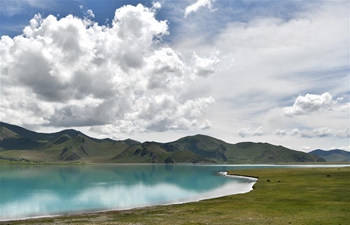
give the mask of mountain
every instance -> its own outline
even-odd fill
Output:
[[[350,152],[348,151],[337,149],[325,151],[325,150],[318,149],[310,152],[308,153],[316,155],[323,158],[328,162],[350,162]]]
[[[320,162],[325,161],[324,159],[302,152],[291,150],[282,146],[277,146],[266,143],[243,142],[235,144],[230,144],[218,139],[203,135],[196,135],[182,138],[174,142],[167,143],[166,145],[175,146],[181,149],[188,150],[194,153],[205,157],[219,163],[269,163],[292,162],[313,162],[317,161]]]
[[[21,127],[1,122],[0,125],[0,158],[15,161],[22,159],[39,162],[81,161],[86,162],[106,162],[112,158],[130,145],[130,143],[140,143],[128,139],[125,144],[123,141],[116,141],[109,139],[105,139],[103,140],[92,138],[78,131],[70,129],[54,133],[39,133],[28,130]]]
[[[65,130],[54,133],[37,133],[18,126],[0,122],[0,162],[17,161],[54,163],[63,162],[84,162],[107,163],[223,163],[227,164],[258,163],[304,162],[324,162],[324,159],[315,155],[289,149],[282,146],[277,146],[266,143],[261,143],[245,142],[234,144],[227,143],[223,141],[209,136],[201,135],[197,135],[184,137],[172,142],[165,143],[151,142],[146,142],[142,143],[134,140],[129,139],[117,141],[110,139],[96,139],[88,136],[79,131],[73,130]]]

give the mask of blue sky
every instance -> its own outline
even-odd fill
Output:
[[[110,1],[3,0],[1,4],[0,52],[2,61],[1,68],[1,120],[44,132],[55,131],[66,128],[75,128],[95,137],[108,137],[116,139],[132,138],[138,140],[171,141],[183,136],[200,133],[210,135],[232,143],[244,141],[268,142],[304,151],[320,148],[324,149],[337,148],[349,150],[350,125],[349,98],[349,1],[229,1],[225,0],[143,1]]]
[[[51,14],[61,18],[71,14],[78,17],[82,17],[86,16],[86,11],[89,9],[93,10],[95,16],[94,21],[102,25],[110,23],[114,16],[115,10],[125,5],[133,5],[142,4],[151,8],[153,1],[109,0],[84,0],[64,0],[60,1],[54,0],[14,0],[2,0],[1,20],[2,22],[1,36],[6,35],[13,36],[22,34],[23,27],[27,25],[29,21],[35,14],[39,13],[44,17]],[[203,10],[202,14],[208,18],[207,24],[211,33],[213,29],[223,28],[220,25],[224,26],[226,22],[235,21],[246,22],[255,17],[274,16],[287,20],[292,18],[293,14],[304,9],[306,4],[300,4],[300,2],[286,1],[215,1],[215,9],[221,9],[217,12],[208,13],[208,10]],[[185,9],[192,1],[164,1],[158,1],[164,4],[163,8],[157,13],[156,17],[161,20],[168,20],[172,25],[169,29],[175,29],[177,24],[182,18]],[[271,10],[271,8],[277,9],[279,10]]]
[[[50,1],[42,0],[33,1],[19,0],[21,1],[4,0],[2,2],[1,19],[3,27],[1,31],[1,36],[6,35],[13,36],[22,34],[23,27],[28,25],[30,19],[32,19],[35,14],[40,13],[44,17],[45,17],[51,14],[56,16],[59,18],[64,17],[70,14],[79,17],[85,17],[87,9],[93,9],[95,16],[95,21],[101,24],[105,24],[106,19],[112,20],[116,9],[126,4],[137,4],[137,2],[129,1],[75,1],[65,0],[61,1],[49,0]]]

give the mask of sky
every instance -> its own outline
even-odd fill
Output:
[[[350,150],[350,120],[349,1],[335,0],[323,1],[311,0],[307,1],[191,0],[128,1],[120,0],[2,0],[0,10],[0,49],[1,63],[0,86],[0,120],[40,132],[54,132],[69,128],[77,129],[93,137],[120,140],[128,138],[140,141],[170,142],[187,135],[204,134],[232,143],[251,141],[256,142],[265,142],[307,152],[314,149],[339,149]]]

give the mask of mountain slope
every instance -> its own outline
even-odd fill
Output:
[[[313,154],[323,158],[328,162],[350,162],[350,152],[344,150],[336,149],[327,151],[319,149],[309,152],[309,153],[312,154]]]
[[[291,150],[281,146],[276,146],[266,143],[257,143],[247,142],[235,144],[230,144],[218,139],[203,135],[197,135],[193,136],[188,136],[175,141],[167,143],[147,142],[140,145],[136,145],[131,148],[125,149],[121,154],[116,156],[113,160],[117,162],[134,162],[137,158],[140,162],[151,163],[163,162],[168,163],[191,162],[212,163],[224,163],[228,164],[239,163],[270,163],[293,162],[325,162],[325,160],[317,156],[302,152]]]
[[[187,150],[177,149],[173,149],[170,151],[166,148],[163,147],[168,145],[164,144],[155,142],[145,142],[138,145],[133,145],[126,149],[120,154],[113,158],[112,161],[121,163],[126,162],[130,162],[153,163],[215,163],[215,161],[206,158]]]
[[[166,143],[150,142],[146,142],[142,143],[129,139],[122,141],[117,141],[109,139],[98,139],[92,138],[76,130],[64,130],[59,132],[47,134],[34,132],[15,125],[0,123],[0,159],[6,159],[16,161],[20,160],[24,161],[47,162],[55,163],[60,162],[95,162],[102,163],[106,162],[115,163],[222,163],[226,164],[239,163],[270,163],[293,162],[324,162],[324,159],[314,155],[288,149],[281,146],[277,146],[266,143],[258,143],[246,142],[234,144],[230,144],[218,139],[209,136],[201,135],[189,136],[181,138],[175,141]]]
[[[0,123],[0,157],[12,159],[25,159],[30,161],[45,162],[83,161],[86,162],[107,162],[129,146],[122,141],[116,141],[109,139],[103,140],[92,138],[78,131],[70,129],[54,133],[38,133],[16,126],[4,123]],[[127,142],[133,143],[131,139]]]
[[[245,142],[234,144],[230,144],[215,138],[203,135],[192,136],[183,138],[171,143],[173,145],[177,145],[186,150],[189,150],[199,155],[210,159],[220,163],[266,163],[289,162],[321,162],[325,161],[325,159],[302,152],[291,150],[281,146],[276,146],[266,143],[261,143]]]

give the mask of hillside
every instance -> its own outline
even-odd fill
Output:
[[[318,161],[321,162],[326,160],[319,157],[302,152],[291,150],[282,146],[277,146],[266,143],[261,143],[245,142],[234,144],[230,144],[218,139],[203,135],[197,135],[193,136],[185,137],[165,145],[176,146],[181,149],[192,151],[194,153],[220,163],[269,163],[292,162],[314,162]]]
[[[126,163],[218,163],[231,164],[254,163],[315,162],[324,162],[324,159],[315,155],[292,150],[281,146],[277,146],[266,143],[260,143],[246,142],[234,144],[230,144],[218,139],[209,136],[201,135],[189,136],[181,138],[175,141],[166,143],[150,142],[141,143],[137,141],[129,139],[118,141],[107,139],[98,139],[92,138],[76,130],[65,130],[54,133],[39,133],[25,129],[21,127],[1,122],[0,125],[0,162],[18,161],[33,162],[46,162],[51,163],[66,162]]]
[[[348,151],[337,149],[327,151],[319,149],[309,152],[309,153],[312,154],[313,154],[323,158],[328,162],[350,162],[350,152]]]
[[[130,143],[140,143],[128,139],[125,144],[123,141],[116,141],[109,139],[101,140],[90,137],[76,130],[65,130],[55,133],[38,133],[16,126],[4,123],[0,123],[0,158],[8,160],[15,161],[22,159],[38,162],[69,162],[73,161],[94,162],[107,162],[120,152],[129,147]]]

